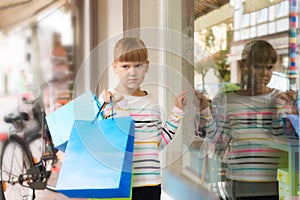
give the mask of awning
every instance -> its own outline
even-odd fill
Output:
[[[5,34],[29,24],[35,20],[39,15],[62,6],[68,1],[66,0],[0,0],[0,31]]]
[[[213,11],[220,8],[221,7],[226,4],[229,3],[229,0],[194,0],[194,19],[196,19],[209,13],[212,11]]]
[[[228,3],[217,9],[212,11],[205,15],[200,17],[195,20],[194,21],[194,30],[195,32],[200,31],[204,29],[226,21],[234,19],[233,18],[233,7]]]
[[[270,6],[278,3],[284,1],[282,0],[245,0],[244,5],[244,13],[248,13],[257,11]]]

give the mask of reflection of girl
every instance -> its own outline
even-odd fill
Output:
[[[207,119],[207,127],[210,127],[207,132],[215,136],[216,139],[223,138],[229,146],[228,154],[226,156],[228,167],[226,173],[226,177],[232,181],[232,191],[233,199],[278,199],[278,192],[276,178],[278,163],[280,156],[280,151],[272,148],[269,145],[273,135],[280,135],[284,134],[281,121],[280,116],[286,112],[291,112],[291,108],[289,105],[290,97],[293,93],[281,91],[267,87],[271,79],[274,66],[277,60],[277,53],[270,44],[265,41],[257,40],[246,44],[242,53],[241,68],[247,72],[247,86],[245,90],[241,90],[234,93],[227,94],[226,113],[225,111],[224,122],[217,122],[217,124],[225,124],[220,133],[215,127],[215,122],[212,118],[204,96],[197,92],[196,94],[200,102],[201,116]]]

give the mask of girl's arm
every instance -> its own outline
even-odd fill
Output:
[[[165,124],[161,129],[158,134],[159,136],[159,149],[161,150],[167,145],[168,145],[175,136],[175,133],[177,129],[180,124],[182,117],[183,119],[184,112],[180,109],[175,106],[172,109],[171,115],[169,117]]]
[[[213,147],[216,151],[223,152],[223,150],[225,150],[228,145],[230,141],[230,130],[229,121],[226,115],[225,108],[225,102],[221,101],[224,100],[224,99],[222,95],[217,96],[216,99],[213,100],[211,108],[210,108],[205,96],[198,92],[196,92],[196,95],[198,100],[200,111],[200,121],[199,125],[201,125],[204,129],[206,133],[204,141],[209,143],[209,145],[213,150]]]
[[[180,124],[182,118],[184,114],[184,107],[186,106],[187,102],[186,96],[188,92],[188,90],[185,90],[175,97],[174,108],[173,106],[171,114],[165,124],[158,133],[160,137],[159,145],[159,149],[162,150],[166,145],[170,143],[170,141],[174,138],[176,130]],[[160,119],[159,119],[160,121],[162,120]]]

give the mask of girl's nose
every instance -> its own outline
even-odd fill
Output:
[[[130,67],[129,70],[129,74],[131,75],[135,75],[136,74],[136,70],[135,67]]]

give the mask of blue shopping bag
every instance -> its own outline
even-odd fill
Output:
[[[109,119],[92,121],[84,120],[75,120],[71,132],[66,148],[64,157],[56,186],[57,191],[71,198],[130,198],[132,175],[132,166],[134,135],[134,123],[133,118],[129,117],[113,118]]]
[[[64,152],[66,147],[67,142],[69,139],[72,128],[75,120],[93,120],[99,111],[99,107],[97,99],[94,96],[91,91],[88,91],[68,103],[52,113],[46,116],[47,125],[48,125],[54,146],[58,149]]]
[[[294,134],[293,135],[293,136],[298,137],[299,137],[299,129],[300,119],[300,115],[293,114],[289,114],[288,117],[289,120],[292,126]]]

